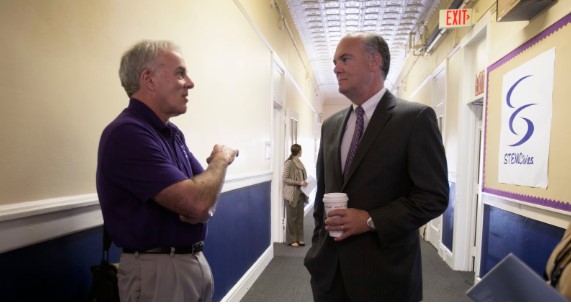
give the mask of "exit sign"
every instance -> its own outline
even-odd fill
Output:
[[[451,28],[464,27],[468,27],[473,26],[472,9],[450,9],[448,10],[440,10],[439,19],[439,28]]]

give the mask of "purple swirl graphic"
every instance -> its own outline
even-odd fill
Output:
[[[534,125],[532,121],[524,117],[520,117],[525,121],[527,125],[527,130],[523,137],[519,141],[509,146],[515,147],[520,145],[524,143],[530,139],[533,134],[534,130]],[[510,117],[509,121],[509,125],[510,131],[516,136],[520,135],[514,130],[514,122],[516,119],[517,115],[525,109],[532,106],[537,104],[527,104],[520,107],[515,110]],[[513,109],[515,108],[512,103],[511,98],[514,91],[519,84],[524,80],[532,76],[533,75],[528,75],[521,78],[514,83],[510,88],[508,92],[506,98],[507,106]]]

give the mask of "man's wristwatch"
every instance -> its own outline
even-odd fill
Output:
[[[371,217],[369,217],[366,222],[367,226],[369,229],[369,231],[373,231],[375,230],[375,226],[373,221]]]

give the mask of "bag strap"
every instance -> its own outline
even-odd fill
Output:
[[[103,237],[102,256],[102,261],[109,263],[109,252],[112,241],[106,229],[104,223],[103,226]]]

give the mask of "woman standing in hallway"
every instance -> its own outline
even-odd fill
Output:
[[[283,174],[283,195],[285,202],[287,219],[286,234],[286,240],[289,246],[295,247],[304,246],[304,235],[303,224],[304,204],[308,202],[308,197],[301,191],[301,187],[305,187],[308,185],[307,181],[307,175],[303,164],[300,159],[302,152],[302,147],[298,144],[291,145],[291,154],[285,162]]]

